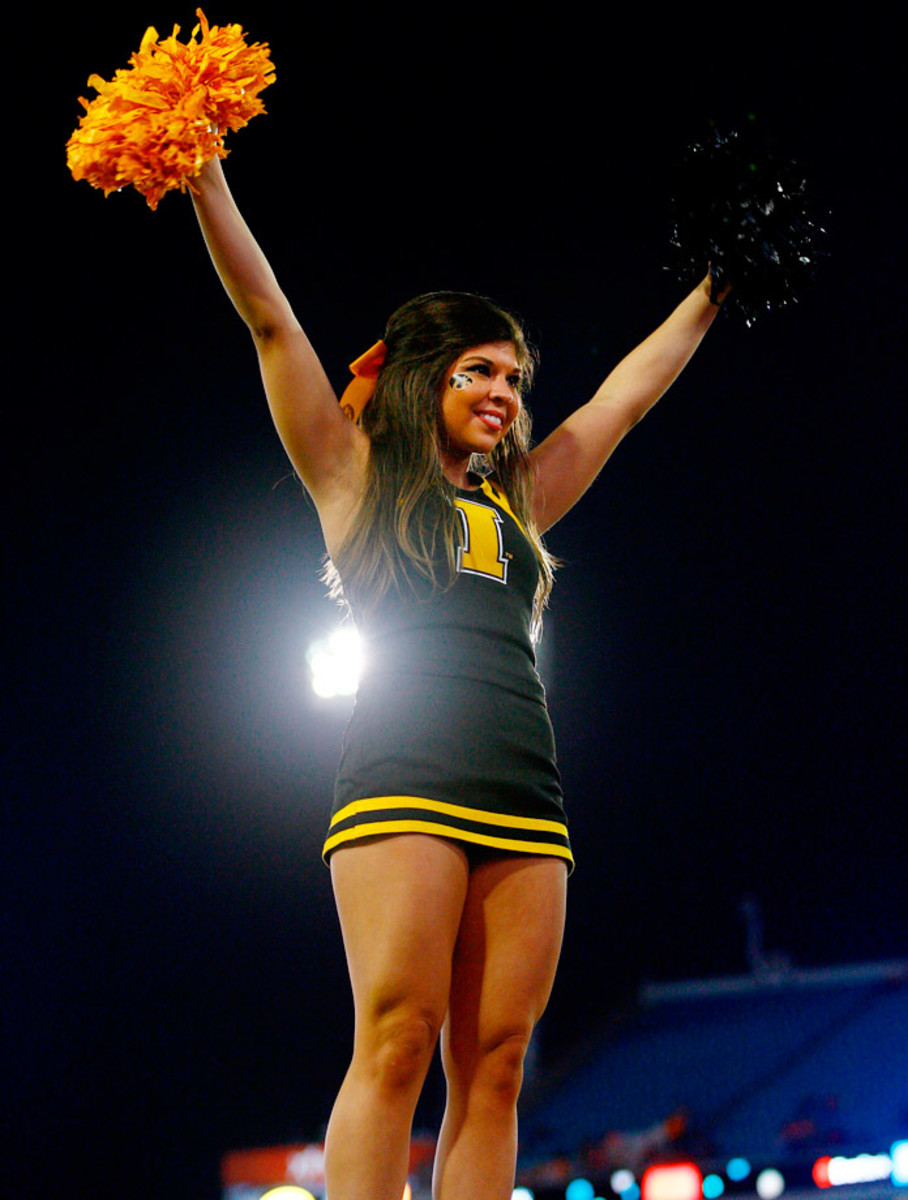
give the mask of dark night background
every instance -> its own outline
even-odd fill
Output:
[[[684,291],[667,270],[673,166],[689,139],[755,117],[764,135],[797,160],[829,212],[829,258],[801,303],[745,326],[723,313],[683,380],[618,450],[596,487],[548,538],[563,564],[544,641],[546,670],[577,860],[561,974],[541,1035],[542,1066],[558,1062],[644,982],[745,971],[743,895],[760,898],[769,944],[805,967],[903,956],[908,950],[903,796],[904,427],[904,73],[891,34],[864,8],[840,27],[798,26],[791,13],[621,18],[585,6],[409,9],[309,11],[264,1],[205,9],[212,23],[235,21],[272,46],[279,82],[263,94],[269,114],[230,138],[227,172],[236,196],[337,385],[395,306],[417,292],[448,286],[489,293],[526,316],[544,357],[532,404],[540,436],[590,394],[608,368],[664,317]],[[132,191],[106,199],[67,174],[63,152],[91,71],[109,78],[137,47],[146,24],[193,26],[191,5],[86,5],[29,34],[29,73],[7,115],[14,221],[8,220],[11,501],[8,511],[7,862],[6,1025],[13,1057],[7,1085],[25,1181],[15,1193],[216,1197],[219,1155],[231,1147],[318,1138],[345,1065],[351,1023],[343,959],[320,847],[346,708],[325,709],[306,696],[305,643],[337,620],[318,580],[321,550],[314,511],[294,482],[267,415],[251,343],[212,274],[187,198],[170,194],[153,215]]]

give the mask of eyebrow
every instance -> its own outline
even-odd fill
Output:
[[[465,356],[465,361],[469,361],[480,362],[492,366],[496,365],[496,360],[487,357],[479,354],[470,354]],[[513,370],[508,372],[510,374],[515,374],[522,377],[523,373],[519,363],[517,363]]]

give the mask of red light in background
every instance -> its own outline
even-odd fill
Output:
[[[694,1163],[682,1163],[667,1166],[654,1166],[647,1169],[643,1176],[641,1183],[642,1200],[702,1200],[702,1175]]]
[[[831,1160],[830,1156],[825,1156],[818,1159],[815,1163],[812,1169],[812,1177],[817,1186],[823,1188],[827,1188],[831,1186],[829,1175],[829,1165]]]

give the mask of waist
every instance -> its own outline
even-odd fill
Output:
[[[536,669],[535,656],[529,643],[477,630],[441,631],[410,631],[404,636],[389,635],[366,639],[360,687],[381,686],[384,681],[406,679],[416,684],[423,679],[429,686],[433,680],[463,681],[474,685],[493,686],[530,698],[544,698],[544,692]]]

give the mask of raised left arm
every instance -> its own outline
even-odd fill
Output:
[[[719,309],[709,300],[710,282],[708,275],[659,327],[616,366],[589,402],[574,412],[529,454],[535,473],[534,517],[540,533],[554,525],[586,491],[626,433],[637,423],[671,385],[696,350]]]

